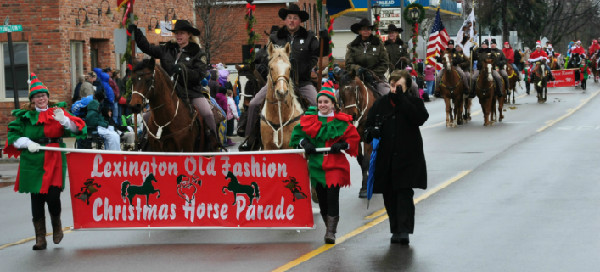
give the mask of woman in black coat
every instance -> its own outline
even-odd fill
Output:
[[[391,243],[409,244],[409,234],[413,233],[415,209],[413,199],[414,193],[413,188],[427,189],[427,181],[426,163],[423,150],[423,142],[419,127],[428,119],[429,115],[421,99],[407,94],[406,92],[412,84],[411,75],[405,70],[393,72],[390,77],[391,92],[377,100],[369,111],[367,120],[366,139],[368,143],[374,138],[380,138],[374,174],[373,193],[383,193],[384,203],[389,219],[392,234]]]

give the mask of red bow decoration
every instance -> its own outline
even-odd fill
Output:
[[[246,4],[246,9],[250,10],[255,11],[255,9],[256,5],[253,5],[249,3]]]

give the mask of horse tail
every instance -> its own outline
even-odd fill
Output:
[[[128,186],[129,188],[130,182],[128,181],[124,181],[122,184],[121,195],[124,200],[125,200],[126,195],[127,191]]]
[[[259,199],[260,197],[258,184],[255,182],[251,182],[251,184],[254,190],[254,194],[255,198]]]

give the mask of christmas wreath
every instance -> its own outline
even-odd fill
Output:
[[[425,10],[423,6],[421,4],[417,3],[412,3],[405,8],[403,12],[403,16],[408,23],[412,25],[416,23],[420,23],[424,20],[425,14]],[[419,10],[419,17],[416,21],[412,19],[412,18],[409,13],[409,11],[414,8],[418,8]]]

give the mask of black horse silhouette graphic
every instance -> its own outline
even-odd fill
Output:
[[[297,184],[300,184],[296,181],[295,177],[290,177],[290,180],[285,180],[282,182],[286,183],[285,188],[288,188],[291,192],[293,196],[293,201],[294,203],[296,199],[303,199],[307,198],[307,195],[303,192],[302,191],[302,187]]]
[[[236,201],[237,194],[244,194],[248,196],[250,204],[248,205],[253,205],[253,199],[258,200],[260,197],[258,184],[255,182],[251,182],[251,185],[243,185],[239,183],[237,179],[232,172],[228,172],[226,179],[230,179],[229,183],[221,189],[224,194],[226,189],[232,192],[234,196],[234,200],[232,205],[235,205]]]
[[[94,179],[90,178],[85,181],[83,186],[81,187],[80,192],[74,195],[74,198],[80,199],[85,202],[88,206],[89,204],[89,200],[94,193],[98,191],[98,188],[101,188],[101,185],[95,182],[94,183]]]
[[[130,182],[126,180],[122,184],[121,195],[124,201],[126,202],[125,198],[127,197],[129,199],[129,203],[133,206],[132,201],[135,195],[146,195],[146,205],[149,206],[149,195],[154,193],[158,193],[157,200],[160,196],[160,190],[154,188],[152,182],[157,182],[156,178],[155,178],[153,173],[151,173],[146,178],[141,186],[130,185]]]
[[[188,203],[195,199],[195,194],[197,191],[197,186],[200,187],[202,183],[199,177],[194,175],[191,178],[187,176],[182,174],[177,177],[177,194]]]

